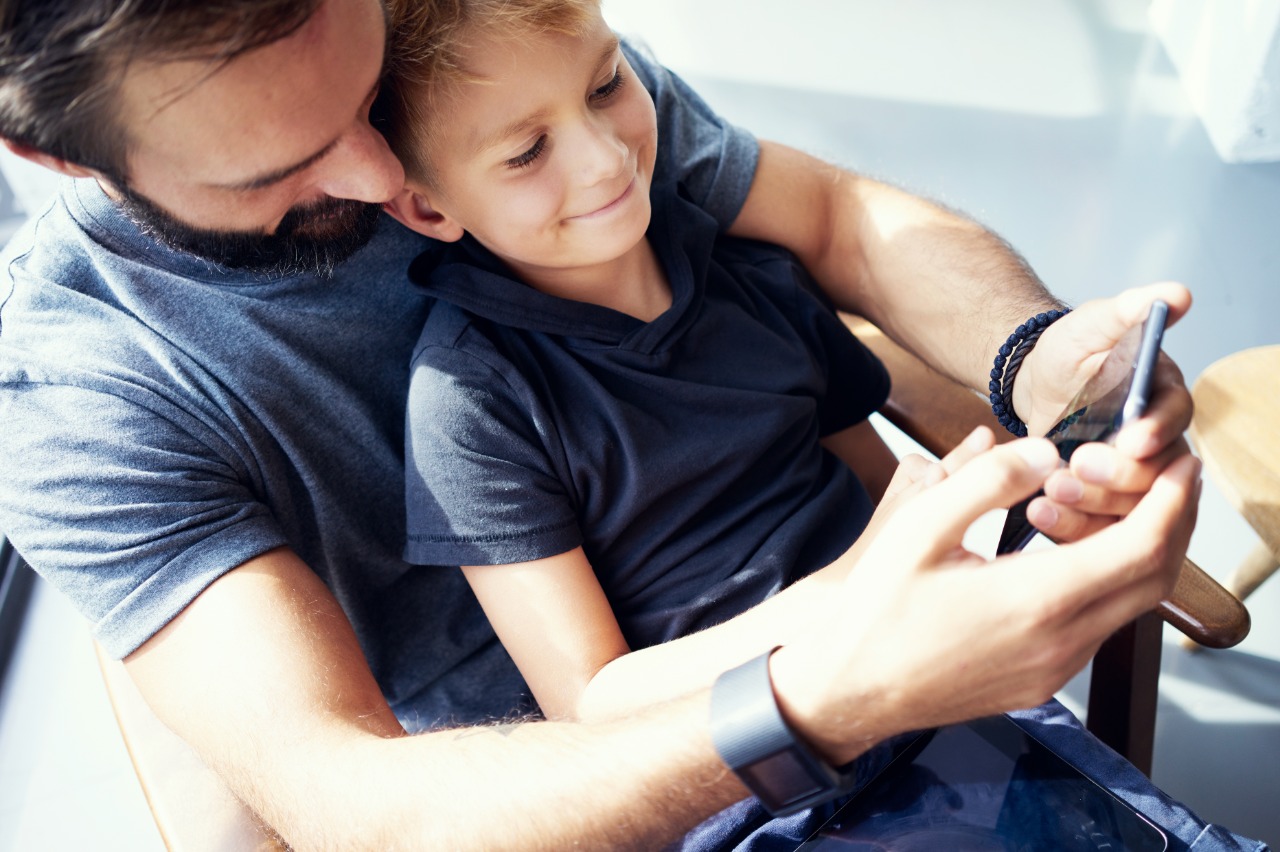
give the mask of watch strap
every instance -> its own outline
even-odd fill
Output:
[[[812,751],[788,726],[778,707],[769,672],[769,662],[775,648],[719,676],[712,689],[711,704],[711,737],[720,756],[772,815],[784,816],[828,801],[847,791],[852,785],[852,776],[841,773]]]

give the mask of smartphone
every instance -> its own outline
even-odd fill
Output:
[[[1130,805],[1088,777],[1004,715],[925,732],[916,739],[797,848],[796,852],[882,852],[886,850],[967,850],[1097,852],[1120,849],[1126,852],[1165,852],[1169,842],[1163,831]]]
[[[1154,372],[1168,316],[1168,304],[1157,300],[1152,306],[1144,323],[1131,329],[1115,346],[1099,370],[1064,410],[1058,426],[1046,436],[1057,446],[1061,458],[1067,462],[1078,445],[1096,441],[1111,441],[1124,425],[1142,416],[1149,402]],[[1027,521],[1026,510],[1033,497],[1043,495],[1042,491],[1011,507],[1009,511],[996,550],[998,555],[1023,549],[1039,531]]]

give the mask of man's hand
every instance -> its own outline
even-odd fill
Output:
[[[1187,455],[1163,469],[1129,515],[1093,536],[1061,547],[999,557],[989,563],[961,546],[965,530],[985,512],[1017,501],[1035,491],[1058,465],[1056,450],[1046,439],[1024,439],[985,452],[908,499],[889,517],[846,582],[832,619],[773,655],[774,684],[785,716],[830,759],[844,762],[885,737],[906,730],[936,726],[1042,703],[1079,671],[1114,630],[1151,608],[1173,588],[1194,523],[1200,462]]]
[[[1162,353],[1156,372],[1151,403],[1145,416],[1121,430],[1113,446],[1097,443],[1083,446],[1074,453],[1069,469],[1054,474],[1045,482],[1045,497],[1031,501],[1027,514],[1031,523],[1057,540],[1075,540],[1096,531],[1131,511],[1162,469],[1190,451],[1182,436],[1191,421],[1192,402],[1179,368]],[[1144,320],[1153,301],[1160,298],[1170,305],[1169,325],[1179,320],[1191,306],[1189,290],[1178,284],[1166,283],[1128,290],[1115,297],[1087,302],[1048,329],[1025,361],[1014,386],[1014,408],[1024,415],[1031,435],[1045,434],[1127,331]]]

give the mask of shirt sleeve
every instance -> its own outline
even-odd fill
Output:
[[[286,541],[268,510],[242,484],[248,477],[228,460],[233,454],[219,451],[212,434],[193,427],[184,414],[158,397],[148,400],[70,384],[10,382],[0,396],[0,472],[0,527],[32,566],[66,595],[90,621],[92,633],[110,654],[121,658],[140,646],[222,574]]]
[[[622,45],[628,61],[653,98],[657,114],[659,139],[666,152],[659,162],[659,169],[669,166],[677,172],[673,182],[683,184],[696,204],[714,217],[722,230],[728,228],[740,213],[754,179],[758,156],[758,143],[750,133],[727,122],[713,111],[697,93],[678,77],[640,49],[624,39]]]
[[[525,389],[508,383],[501,372],[477,356],[445,346],[428,346],[417,356],[412,369],[407,411],[406,492],[407,530],[405,560],[418,564],[451,565],[512,564],[564,553],[583,543],[574,507],[546,447],[555,441],[553,424],[539,414],[540,407]]]

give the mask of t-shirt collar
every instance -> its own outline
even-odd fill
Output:
[[[672,287],[672,305],[663,315],[648,323],[606,307],[561,298],[540,292],[515,278],[503,262],[468,234],[456,243],[435,246],[418,257],[410,267],[409,278],[432,296],[455,305],[476,316],[516,328],[613,345],[627,344],[630,348],[655,349],[672,334],[682,329],[700,302],[712,245],[718,229],[715,220],[685,198],[676,187],[651,191],[653,210],[648,236]]]

